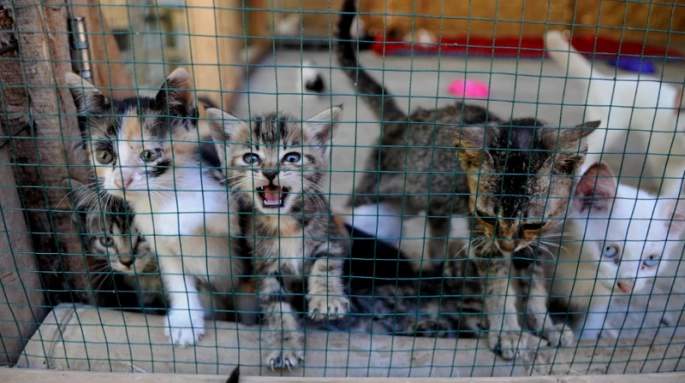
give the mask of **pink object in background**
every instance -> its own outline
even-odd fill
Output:
[[[448,90],[450,93],[458,97],[473,98],[487,98],[489,94],[489,90],[487,84],[479,81],[473,80],[455,80],[450,83]]]

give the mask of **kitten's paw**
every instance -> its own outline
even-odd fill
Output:
[[[304,364],[304,350],[293,350],[275,351],[277,350],[269,352],[266,356],[266,359],[268,363],[268,367],[273,371],[277,369],[287,369],[290,371],[294,368],[296,368]]]
[[[559,323],[551,330],[546,330],[543,335],[543,338],[547,340],[552,347],[569,347],[574,345],[576,341],[575,335],[570,327],[563,323]]]
[[[196,342],[203,336],[205,331],[203,312],[195,312],[182,309],[171,309],[166,319],[165,333],[174,345],[187,346],[193,345]]]
[[[449,323],[441,318],[425,318],[418,321],[412,326],[413,330],[413,335],[420,337],[427,337],[444,338],[448,337],[451,330]]]
[[[513,333],[490,334],[489,339],[490,346],[505,360],[512,360],[516,359],[527,360],[533,360],[538,348],[549,345],[546,340],[525,332],[511,332]]]
[[[350,303],[347,297],[339,296],[329,296],[322,295],[318,296],[310,296],[308,300],[309,312],[310,317],[314,320],[322,320],[326,318],[333,319],[338,319],[343,317],[348,312]]]

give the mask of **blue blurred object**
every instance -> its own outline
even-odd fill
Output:
[[[652,62],[644,59],[628,57],[613,58],[609,62],[610,65],[617,67],[621,69],[633,72],[650,74],[655,73],[655,68]]]

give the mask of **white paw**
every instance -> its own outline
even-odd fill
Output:
[[[510,332],[512,333],[490,334],[489,339],[490,346],[505,360],[509,360],[520,359],[524,361],[534,359],[533,357],[537,352],[538,348],[547,346],[548,342],[534,335],[524,332]]]
[[[543,338],[547,340],[550,344],[550,346],[554,347],[558,346],[565,347],[569,347],[574,345],[576,340],[575,334],[569,327],[562,323],[555,325],[553,330],[546,330],[543,334]]]
[[[269,368],[273,371],[276,369],[285,369],[292,370],[292,368],[296,368],[304,364],[304,350],[285,350],[283,351],[272,351],[267,353],[266,359],[268,363]]]
[[[322,320],[326,318],[335,319],[341,318],[349,311],[349,301],[347,297],[337,296],[330,296],[321,295],[317,296],[309,296],[308,301],[309,315],[314,320]]]
[[[190,311],[186,309],[172,309],[167,316],[166,321],[165,333],[174,345],[187,346],[192,345],[200,339],[205,332],[204,325],[204,317],[202,311]]]

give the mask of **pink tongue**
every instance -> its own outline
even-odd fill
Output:
[[[280,188],[279,188],[272,186],[267,186],[265,187],[264,188],[264,194],[267,204],[274,205],[280,204]]]

